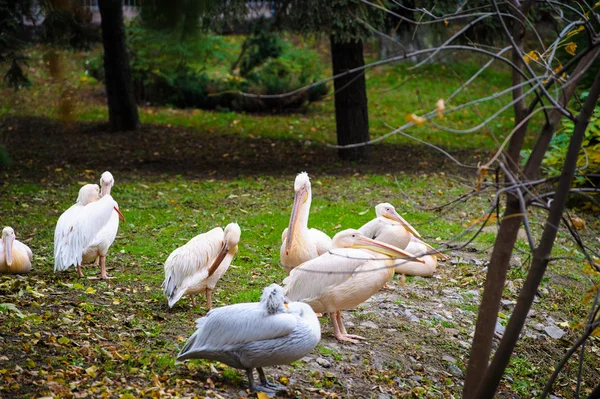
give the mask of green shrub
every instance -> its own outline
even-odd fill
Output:
[[[592,114],[582,145],[582,150],[579,156],[577,165],[579,170],[575,177],[575,185],[592,185],[596,186],[599,178],[594,176],[590,177],[586,175],[594,175],[600,173],[600,106],[597,106]],[[560,176],[574,128],[574,122],[568,120],[563,123],[563,128],[553,136],[548,150],[542,164],[542,169],[548,177],[553,177]],[[530,150],[524,153],[524,159],[530,154]]]
[[[183,42],[174,36],[133,26],[128,28],[128,43],[132,73],[137,101],[160,105],[172,105],[178,107],[192,107],[205,109],[226,108],[237,111],[259,112],[297,108],[322,98],[328,91],[327,85],[321,85],[288,98],[272,100],[239,96],[236,91],[250,92],[258,94],[279,94],[289,92],[321,79],[320,61],[314,51],[296,49],[290,44],[271,35],[261,33],[246,40],[245,53],[236,58],[236,53],[240,51],[226,37],[207,35],[198,35]],[[104,80],[102,53],[87,61],[87,68],[96,79]],[[244,74],[240,73],[243,65]]]

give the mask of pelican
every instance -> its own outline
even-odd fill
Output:
[[[170,308],[184,295],[188,295],[192,300],[193,306],[196,306],[193,295],[206,291],[207,306],[210,311],[212,307],[212,292],[219,280],[229,267],[233,258],[237,251],[241,233],[238,223],[230,223],[224,230],[219,227],[213,229],[206,233],[198,235],[181,247],[177,248],[170,254],[165,263],[165,279],[162,285]]]
[[[333,239],[333,248],[330,252],[304,263],[292,270],[290,274],[284,281],[286,295],[290,300],[308,303],[315,312],[330,313],[335,336],[338,340],[358,343],[354,338],[363,339],[363,337],[348,334],[342,322],[340,310],[352,308],[367,300],[392,278],[396,262],[403,262],[397,258],[410,258],[417,262],[424,263],[424,261],[416,259],[410,253],[385,243],[373,240],[362,235],[358,230],[350,229],[339,232]]]
[[[5,227],[2,232],[2,245],[0,245],[0,273],[5,274],[20,274],[29,272],[32,267],[32,263],[31,263],[33,255],[31,249],[26,245],[17,240],[14,230],[10,227]]]
[[[307,172],[303,172],[297,175],[294,185],[295,195],[289,226],[282,232],[282,245],[280,251],[280,257],[281,263],[288,274],[295,267],[302,263],[317,257],[325,253],[331,248],[332,242],[331,238],[321,231],[313,228],[308,229],[308,220],[311,202],[311,185]]]
[[[178,355],[176,360],[181,361],[194,358],[216,360],[235,368],[246,370],[251,390],[274,394],[286,387],[268,382],[262,367],[287,364],[302,358],[313,350],[320,340],[321,335],[319,321],[312,309],[307,304],[296,302],[288,303],[280,286],[273,284],[264,289],[259,303],[244,303],[226,306],[211,310],[206,316],[196,320],[197,330],[188,340]],[[261,385],[254,384],[253,368],[258,370]]]
[[[117,203],[108,194],[99,199],[100,190],[97,184],[87,184],[80,189],[77,202],[61,215],[57,222],[54,239],[55,272],[67,270],[70,266],[76,266],[79,277],[84,277],[80,267],[83,259],[83,251],[92,241],[109,220],[115,210],[124,221],[124,219],[117,207]]]
[[[432,276],[437,266],[436,256],[446,260],[449,258],[421,240],[420,234],[403,218],[399,215],[391,204],[387,203],[380,203],[375,208],[377,217],[364,225],[358,230],[363,234],[376,240],[401,248],[414,255],[424,262],[409,261],[398,263],[395,268],[396,274],[428,277]]]
[[[105,264],[107,252],[115,239],[119,226],[120,213],[116,210],[115,210],[108,221],[96,235],[90,244],[83,250],[83,262],[89,262],[96,261],[95,265],[100,264],[101,272],[100,279],[105,279],[109,278],[106,272],[106,268]],[[114,179],[111,173],[107,171],[102,174],[100,181],[100,186],[101,190],[100,197],[107,195],[110,195],[112,186],[114,185]],[[118,203],[115,207],[118,209]]]
[[[376,214],[376,218],[362,226],[359,230],[362,234],[373,239],[384,242],[402,249],[406,248],[412,237],[422,238],[420,234],[403,218],[399,215],[391,204],[387,203],[380,203],[375,208]]]

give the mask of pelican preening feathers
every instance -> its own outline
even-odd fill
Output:
[[[352,338],[362,339],[362,337],[348,334],[342,322],[340,310],[352,308],[367,300],[392,278],[395,264],[404,262],[400,259],[412,259],[416,262],[424,263],[405,251],[382,242],[373,240],[362,235],[358,230],[349,229],[339,232],[333,239],[333,249],[327,253],[296,267],[284,281],[286,296],[291,300],[304,302],[309,304],[315,312],[330,313],[335,336],[339,341],[359,342]]]
[[[307,172],[303,172],[297,175],[294,185],[295,195],[288,228],[285,229],[282,234],[282,245],[280,251],[280,256],[281,264],[288,274],[295,267],[302,263],[317,257],[325,253],[331,248],[332,242],[331,238],[326,234],[319,230],[312,228],[308,229],[308,221],[312,197],[310,181]]]
[[[10,227],[6,226],[2,231],[2,235],[0,249],[0,273],[5,274],[21,274],[29,272],[32,267],[31,263],[33,256],[31,249],[26,245],[17,240],[14,230]]]
[[[238,248],[237,245],[240,239],[241,231],[238,223],[230,223],[224,230],[218,227],[208,232],[192,238],[189,242],[173,251],[166,260],[164,268],[165,274],[165,279],[163,283],[164,293],[168,300],[169,307],[173,307],[176,302],[184,295],[189,295],[195,307],[194,295],[205,291],[208,309],[212,309],[212,292],[217,283],[228,268]]]
[[[106,272],[105,260],[108,250],[114,241],[119,227],[119,220],[122,216],[118,209],[117,203],[108,221],[96,235],[89,245],[87,245],[83,252],[83,262],[88,262],[95,261],[100,264],[101,272],[100,278],[105,279],[109,278]],[[110,195],[111,189],[114,184],[114,178],[110,172],[107,171],[102,174],[100,181],[100,186],[101,190],[100,197]]]
[[[285,388],[279,385],[271,383],[267,380],[262,367],[287,364],[300,359],[312,351],[321,338],[319,321],[310,306],[297,302],[288,303],[280,286],[273,284],[264,289],[260,303],[244,303],[212,309],[206,316],[196,320],[197,331],[190,337],[177,357],[177,361],[196,358],[202,359],[217,360],[235,368],[246,370],[251,390],[273,394]],[[253,373],[255,367],[258,372],[261,385],[255,385]]]
[[[108,222],[115,211],[124,219],[118,209],[118,205],[109,194],[100,197],[100,187],[95,184],[87,184],[80,188],[77,202],[61,215],[57,223],[54,238],[54,246],[55,272],[66,270],[72,266],[76,266],[79,277],[84,277],[80,267],[83,260],[83,251],[92,241]]]

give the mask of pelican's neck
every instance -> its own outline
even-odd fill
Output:
[[[312,191],[308,190],[308,195],[306,200],[300,207],[297,215],[295,221],[294,229],[299,232],[308,230],[308,221],[310,212],[311,202],[311,192]]]
[[[107,184],[106,185],[102,185],[101,193],[101,197],[105,196],[106,195],[110,195],[111,191],[111,185]]]

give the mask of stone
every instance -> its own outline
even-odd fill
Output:
[[[316,359],[316,363],[317,363],[321,366],[325,368],[327,368],[331,367],[331,362],[323,358],[319,357]]]
[[[505,327],[503,326],[498,322],[496,322],[495,333],[499,338],[503,338],[501,337],[503,336],[505,331]]]
[[[365,327],[369,328],[378,329],[379,327],[378,325],[371,321],[367,321],[362,323],[359,325]]]
[[[510,309],[515,306],[515,302],[512,301],[512,300],[502,299],[501,302],[502,306],[507,309]]]
[[[344,326],[347,327],[353,327],[356,325],[353,322],[344,320]]]
[[[545,326],[541,323],[537,323],[531,327],[533,327],[533,329],[534,329],[541,332],[542,331],[544,331]]]
[[[301,361],[305,363],[308,363],[314,360],[314,358],[310,356],[306,356],[302,358]]]
[[[458,336],[459,334],[459,330],[454,328],[445,328],[444,331],[446,335],[453,336]]]
[[[453,375],[457,377],[463,377],[463,373],[461,369],[457,366],[453,364],[451,364],[447,366],[449,372]]]
[[[404,314],[405,317],[411,322],[419,322],[420,320],[420,319],[407,309],[405,309]]]
[[[548,326],[544,328],[544,330],[551,338],[556,339],[561,339],[566,333],[565,331],[556,326]]]
[[[456,359],[450,356],[446,355],[445,354],[442,358],[442,360],[452,364],[456,363]]]
[[[418,375],[414,375],[410,377],[410,379],[416,382],[420,382],[422,380],[422,376]]]

